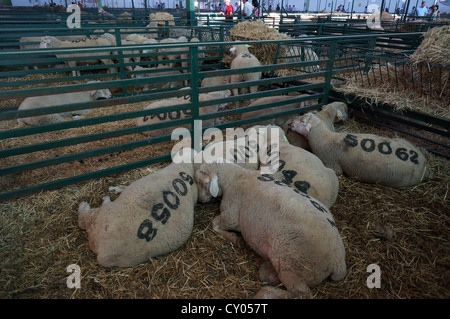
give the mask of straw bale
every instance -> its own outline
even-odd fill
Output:
[[[281,34],[275,29],[268,26],[261,20],[254,21],[247,21],[241,22],[234,26],[230,31],[230,41],[245,40],[268,40],[293,39],[289,35]],[[276,44],[252,44],[249,49],[250,53],[256,56],[262,65],[272,65],[276,54]],[[280,49],[280,54],[284,55],[286,49],[283,45]]]
[[[439,27],[435,27],[428,30],[424,35],[424,39],[420,45],[413,54],[409,56],[409,59],[416,64],[421,62],[425,63],[429,63],[440,64],[444,66],[450,66],[450,25]]]
[[[164,26],[166,25],[166,21],[168,21],[169,26],[174,26],[175,24],[173,15],[167,12],[158,12],[154,13],[151,13],[149,17],[151,22],[153,20],[158,20],[157,25],[160,26]]]

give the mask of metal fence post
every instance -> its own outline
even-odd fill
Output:
[[[202,128],[201,121],[198,121],[200,116],[199,107],[199,86],[198,63],[198,47],[194,46],[189,48],[189,60],[191,77],[191,81],[190,85],[191,89],[191,93],[192,113],[191,111],[192,120],[191,124],[193,136],[192,139],[192,148],[197,152],[201,152]]]
[[[327,69],[325,77],[325,86],[324,86],[322,102],[324,105],[328,103],[328,96],[331,89],[331,82],[333,70],[334,61],[335,57],[337,44],[337,40],[332,40],[330,44],[329,59],[327,67]]]

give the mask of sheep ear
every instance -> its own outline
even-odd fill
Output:
[[[218,179],[217,175],[214,175],[211,180],[209,189],[211,196],[216,197],[217,197],[219,192]]]
[[[97,90],[91,90],[90,93],[91,96],[94,96],[97,92]]]

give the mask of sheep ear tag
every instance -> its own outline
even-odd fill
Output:
[[[218,182],[218,178],[217,176],[213,176],[210,183],[210,187],[209,189],[211,196],[216,197],[218,196],[219,190]]]

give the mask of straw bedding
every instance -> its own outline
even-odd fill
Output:
[[[374,63],[371,69],[364,75],[354,74],[346,80],[346,84],[335,87],[339,91],[354,94],[366,98],[372,104],[386,103],[394,106],[396,110],[409,109],[420,111],[450,119],[449,101],[450,97],[450,26],[432,28],[424,34],[424,38],[421,44],[409,58],[409,63],[400,63],[393,61],[380,60],[380,63]]]
[[[86,200],[94,207],[100,206],[103,196],[110,195],[113,200],[118,196],[108,194],[108,186],[126,185],[169,164],[165,163],[101,179],[0,203],[0,298],[251,298],[263,285],[258,278],[258,268],[263,260],[249,249],[235,247],[213,231],[210,220],[219,213],[219,201],[197,205],[193,232],[189,240],[177,251],[131,268],[117,269],[106,269],[99,266],[88,244],[86,233],[77,227],[77,211],[79,202]],[[357,182],[344,176],[340,177],[340,192],[337,202],[331,209],[345,243],[348,274],[342,282],[326,281],[312,290],[314,298],[449,298],[449,251],[450,230],[448,211],[450,178],[450,165],[447,160],[429,155],[430,165],[434,175],[433,179],[414,187],[400,190]],[[75,263],[81,268],[81,289],[70,289],[66,287],[67,267]],[[381,288],[370,289],[366,286],[367,266],[376,263],[381,268]],[[350,120],[338,127],[338,131],[381,133],[378,129]]]

